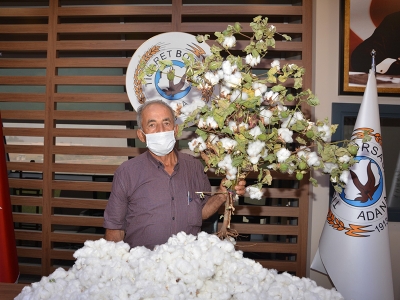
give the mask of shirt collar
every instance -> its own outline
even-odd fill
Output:
[[[162,166],[164,169],[164,164],[160,161],[155,158],[150,152],[148,149],[146,154],[147,156],[147,157],[152,164],[156,167]],[[177,162],[174,168],[176,170],[177,170],[179,166],[180,156],[180,152],[178,151],[174,148],[173,150],[175,153],[177,158]]]

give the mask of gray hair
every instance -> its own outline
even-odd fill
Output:
[[[153,104],[159,104],[164,106],[169,109],[173,118],[173,120],[172,120],[175,126],[175,113],[171,106],[167,103],[162,100],[151,100],[149,101],[145,101],[137,110],[137,124],[140,130],[141,129],[142,131],[142,116],[143,112],[146,108],[147,107]]]

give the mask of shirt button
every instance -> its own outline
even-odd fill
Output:
[[[172,220],[175,220],[175,217],[172,217]]]
[[[174,200],[174,197],[172,197],[172,200]]]

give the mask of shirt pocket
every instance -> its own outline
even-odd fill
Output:
[[[201,227],[202,223],[202,213],[203,203],[202,199],[197,195],[199,194],[194,194],[190,199],[188,207],[188,223],[190,226]]]

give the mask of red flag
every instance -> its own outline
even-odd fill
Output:
[[[14,228],[11,205],[9,189],[8,178],[5,156],[4,141],[0,142],[0,282],[9,283],[14,283],[18,280],[19,272],[17,253],[16,245],[15,241]],[[3,127],[1,121],[0,131],[0,137],[3,138]],[[1,114],[0,119],[1,120]]]

